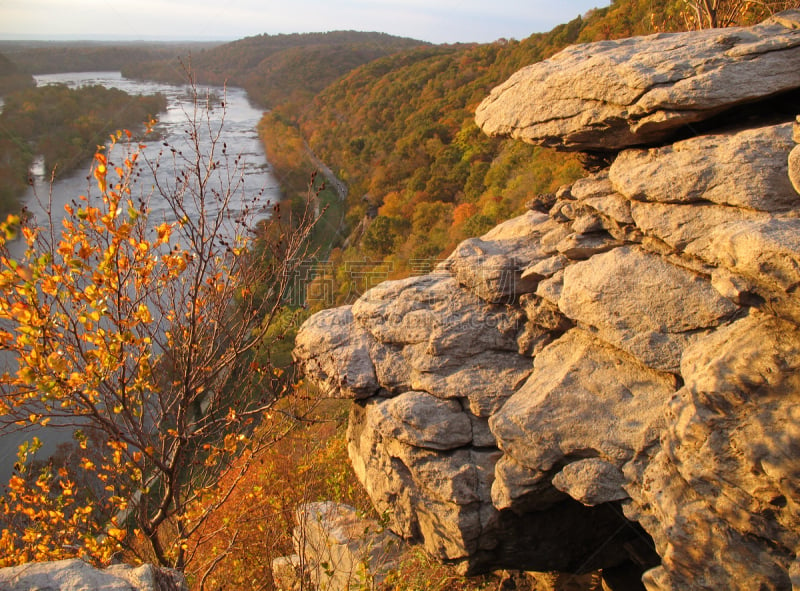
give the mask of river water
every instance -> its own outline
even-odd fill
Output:
[[[199,114],[201,126],[215,131],[201,135],[204,152],[210,147],[210,136],[219,128],[218,151],[224,142],[232,160],[240,156],[238,168],[243,182],[232,203],[232,215],[255,199],[265,207],[268,200],[274,202],[280,198],[279,185],[271,173],[256,127],[263,113],[251,105],[244,90],[237,88],[203,87],[196,90],[201,99],[210,95],[212,108]],[[85,73],[65,73],[35,76],[37,86],[60,83],[73,87],[85,85],[100,85],[123,90],[130,94],[163,94],[167,99],[167,111],[159,114],[152,141],[148,138],[142,155],[144,159],[155,162],[165,143],[187,155],[192,153],[187,141],[188,117],[192,115],[195,105],[189,87],[126,79],[118,72],[89,72]],[[22,200],[31,213],[41,219],[46,208],[50,207],[55,215],[63,211],[64,205],[84,194],[98,194],[93,179],[89,180],[89,164],[72,173],[59,178],[51,187],[48,174],[39,163],[32,171],[35,183]],[[71,440],[71,435],[61,430],[37,427],[35,431],[13,432],[0,435],[0,490],[11,475],[19,444],[35,436],[43,441],[43,447],[37,456],[44,457],[53,453],[60,442]],[[153,220],[175,219],[165,202],[153,196],[150,203]],[[158,175],[163,182],[175,177],[175,169],[172,165],[171,153],[167,149],[167,155],[161,158]],[[138,184],[146,194],[155,183],[145,166]],[[224,99],[224,109],[219,101]]]
[[[264,155],[263,146],[257,134],[256,127],[263,113],[251,105],[244,90],[237,88],[203,87],[196,90],[203,104],[207,96],[214,97],[206,120],[204,110],[198,117],[201,129],[222,129],[217,144],[217,158],[224,143],[232,161],[237,156],[241,156],[241,171],[245,189],[239,192],[232,206],[235,211],[254,196],[262,195],[262,202],[279,199],[279,189]],[[195,105],[188,86],[177,86],[123,78],[119,72],[91,72],[87,73],[65,73],[35,76],[37,85],[62,83],[69,86],[96,85],[120,89],[130,94],[163,94],[167,99],[167,111],[159,114],[152,140],[146,138],[143,156],[150,161],[155,161],[165,142],[187,155],[192,151],[187,139],[188,122],[187,117],[191,116]],[[53,212],[61,212],[65,204],[91,189],[94,182],[87,181],[88,165],[58,180],[52,188]],[[41,211],[40,203],[49,200],[49,174],[40,167],[34,167],[34,185],[25,196],[24,204],[35,213]],[[159,176],[162,180],[174,178],[175,171],[168,153],[160,161]],[[157,218],[170,213],[163,209],[165,204],[154,198],[150,204],[153,216]],[[210,147],[209,132],[202,136],[203,151],[207,153]],[[139,183],[146,192],[148,186],[148,178]],[[225,99],[224,110],[220,105],[219,99]]]

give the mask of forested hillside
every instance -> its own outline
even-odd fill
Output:
[[[22,72],[9,60],[4,55],[0,54],[0,96],[3,96],[15,90],[33,86],[34,82],[31,76]]]
[[[384,57],[358,68],[320,92],[302,113],[291,101],[277,107],[262,120],[261,129],[270,162],[276,167],[287,195],[300,195],[315,164],[307,153],[307,145],[349,188],[340,238],[330,256],[331,274],[325,280],[334,282],[337,303],[356,297],[366,286],[358,283],[346,269],[365,261],[385,276],[400,276],[423,271],[448,254],[463,238],[478,235],[523,209],[531,198],[544,200],[560,186],[584,174],[578,158],[508,140],[492,139],[481,133],[473,122],[474,110],[489,91],[521,67],[546,58],[570,44],[696,27],[696,15],[683,0],[615,0],[608,8],[594,10],[548,32],[520,40],[499,40],[495,43],[421,47]],[[751,23],[784,6],[741,3],[737,23]]]
[[[380,57],[423,44],[416,40],[391,36],[383,33],[366,33],[351,31],[253,36],[211,49],[193,53],[189,58],[139,62],[123,68],[124,76],[155,79],[167,82],[181,83],[186,81],[186,68],[190,67],[198,82],[219,85],[227,83],[245,88],[253,101],[266,108],[282,104],[302,105],[335,80],[352,69]]]
[[[35,156],[42,156],[46,170],[58,176],[73,170],[89,161],[99,145],[104,144],[109,134],[120,128],[136,129],[165,108],[164,96],[132,96],[120,90],[94,86],[71,89],[63,85],[49,85],[22,90],[7,95],[0,118],[0,213],[7,213],[17,208],[17,200],[27,187],[30,167]]]

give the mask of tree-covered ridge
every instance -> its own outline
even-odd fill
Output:
[[[0,211],[7,212],[16,208],[16,201],[27,187],[29,170],[35,157],[40,156],[44,159],[45,171],[63,174],[87,163],[99,145],[103,145],[113,131],[121,127],[137,128],[163,110],[167,103],[163,96],[132,96],[118,89],[108,89],[101,86],[89,86],[73,89],[63,85],[50,85],[16,92],[5,97],[5,102],[0,118]]]
[[[445,256],[462,239],[482,233],[501,220],[521,210],[531,197],[551,191],[582,174],[577,159],[521,144],[487,137],[473,124],[474,109],[491,89],[519,68],[548,56],[560,47],[574,41],[578,31],[563,25],[547,35],[536,35],[523,41],[499,41],[495,43],[422,47],[382,58],[358,68],[320,93],[304,113],[295,120],[282,107],[265,116],[261,127],[270,160],[279,170],[287,163],[270,155],[270,146],[280,143],[296,146],[295,162],[301,161],[301,141],[307,141],[311,149],[349,186],[346,213],[348,239],[339,243],[347,248],[332,252],[332,267],[343,269],[355,261],[368,261],[399,275],[422,269]],[[346,272],[336,272],[339,301],[360,292],[361,287],[351,285]],[[299,193],[300,187],[284,187],[288,192]]]
[[[367,261],[397,275],[426,269],[444,256],[462,239],[479,234],[524,208],[525,202],[540,193],[552,192],[560,185],[581,175],[581,167],[574,157],[548,152],[528,145],[491,138],[481,133],[473,122],[473,111],[490,89],[524,65],[546,56],[546,36],[536,36],[524,41],[502,41],[491,44],[426,47],[377,60],[350,73],[318,95],[297,125],[312,150],[349,186],[345,217],[350,235],[345,248],[332,252],[339,302],[363,291],[363,286],[352,285],[345,268],[357,261]],[[265,143],[292,132],[280,112],[265,116]]]
[[[99,42],[84,41],[64,42],[29,41],[0,41],[0,49],[19,70],[28,74],[44,74],[61,72],[98,71],[118,71],[128,65],[147,61],[172,59],[219,45],[219,42]]]
[[[272,107],[282,103],[303,103],[341,76],[358,66],[380,57],[423,44],[423,42],[374,32],[336,31],[324,33],[287,34],[253,36],[177,59],[137,63],[123,68],[123,74],[129,77],[140,77],[175,83],[185,82],[185,65],[189,67],[199,83],[220,85],[227,83],[245,88],[253,101],[263,106]]]
[[[544,34],[535,34],[525,40],[502,40],[489,44],[439,45],[411,49],[366,63],[327,87],[298,115],[296,105],[284,104],[265,116],[260,127],[269,157],[289,195],[301,195],[308,172],[315,164],[306,154],[306,145],[348,185],[343,236],[330,261],[340,303],[358,292],[344,268],[363,260],[397,275],[426,269],[435,260],[446,256],[461,239],[479,234],[521,210],[530,199],[550,192],[584,174],[576,158],[509,140],[491,139],[480,132],[473,121],[474,109],[492,89],[522,67],[547,58],[570,44],[681,30],[696,26],[691,0],[614,0],[609,7],[593,10]],[[728,0],[736,6],[737,24],[751,24],[773,12],[798,3],[784,0],[755,4]]]
[[[0,54],[0,97],[19,89],[34,86],[34,79],[28,74],[19,71],[15,64],[9,60],[5,55]]]

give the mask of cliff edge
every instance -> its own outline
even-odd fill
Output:
[[[383,283],[364,294],[353,306],[323,311],[310,318],[299,332],[294,356],[327,395],[355,399],[348,432],[350,458],[373,503],[400,536],[421,542],[430,553],[474,572],[498,568],[570,572],[635,570],[648,590],[800,588],[800,279],[800,11],[787,11],[755,27],[654,36],[577,46],[521,71],[492,92],[476,113],[485,132],[509,134],[526,141],[604,155],[594,173],[553,195],[533,198],[530,211],[462,244],[432,274]]]

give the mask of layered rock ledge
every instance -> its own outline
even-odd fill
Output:
[[[506,135],[533,143],[569,150],[617,150],[633,145],[660,142],[685,125],[704,120],[737,106],[795,90],[800,84],[800,11],[786,11],[754,27],[665,34],[573,46],[547,60],[525,67],[492,91],[476,111],[476,122],[489,135]]]
[[[476,116],[485,128],[560,147],[619,150],[611,166],[560,190],[549,212],[530,211],[462,244],[433,274],[380,284],[351,306],[313,315],[300,329],[295,356],[327,395],[355,398],[349,429],[349,452],[356,472],[379,512],[389,514],[393,530],[441,559],[462,563],[468,571],[508,568],[582,573],[596,568],[637,570],[648,590],[800,588],[800,275],[799,120],[796,113],[782,121],[747,120],[691,138],[647,148],[625,146],[660,140],[685,123],[712,116],[738,101],[753,101],[800,89],[800,13],[792,10],[752,28],[658,36],[575,47],[523,71],[491,94]],[[553,115],[553,105],[573,116]]]
[[[68,559],[52,562],[32,563],[0,569],[0,589],[11,591],[45,591],[49,590],[76,591],[188,591],[188,586],[183,575],[177,571],[146,565],[135,567],[123,564],[110,566],[100,570],[79,559]]]

